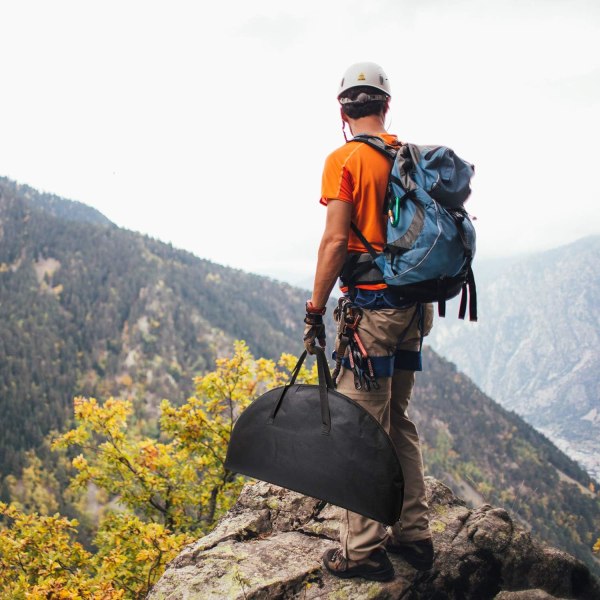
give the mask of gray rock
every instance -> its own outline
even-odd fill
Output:
[[[494,600],[561,600],[539,589],[535,590],[529,590],[506,592],[508,591],[501,592],[496,596]]]
[[[393,581],[384,583],[370,582],[362,579],[342,580],[331,575],[322,568],[321,557],[326,549],[336,546],[338,532],[337,509],[321,501],[262,482],[246,485],[236,504],[211,533],[186,548],[168,566],[164,574],[148,596],[148,600],[201,600],[332,599],[474,600],[540,600],[565,599],[600,600],[600,586],[584,564],[564,552],[540,545],[504,510],[487,505],[471,510],[444,485],[435,479],[427,478],[431,523],[436,551],[435,567],[427,573],[418,573],[398,556],[390,555],[397,575]]]

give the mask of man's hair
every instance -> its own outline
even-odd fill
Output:
[[[341,94],[339,100],[346,99],[352,101],[356,100],[361,93],[371,95],[386,96],[386,100],[369,100],[365,102],[352,103],[342,103],[342,109],[345,115],[352,119],[356,119],[372,115],[377,115],[386,111],[389,97],[379,89],[368,86],[361,86],[348,89]]]

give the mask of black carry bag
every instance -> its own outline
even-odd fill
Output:
[[[394,524],[399,518],[402,505],[404,481],[401,467],[393,443],[381,425],[362,406],[334,389],[324,350],[317,348],[319,385],[305,385],[294,383],[306,356],[306,350],[300,357],[287,385],[270,390],[255,400],[239,417],[232,432],[225,465],[226,469],[278,485],[347,509],[388,525]]]

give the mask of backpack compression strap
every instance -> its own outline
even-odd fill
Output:
[[[465,281],[463,285],[459,313],[459,318],[464,319],[466,313],[467,299],[467,292],[469,297],[469,321],[477,321],[477,295],[474,275],[472,270],[473,248],[468,242],[463,225],[466,214],[463,210],[448,210],[454,217],[468,263]]]
[[[468,289],[469,303],[469,321],[477,321],[478,318],[477,313],[477,296],[475,280],[471,265],[469,264],[466,281],[463,287],[459,312],[459,318],[464,319],[466,313],[467,301],[467,291]]]

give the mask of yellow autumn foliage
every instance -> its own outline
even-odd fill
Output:
[[[74,402],[75,426],[54,441],[53,449],[71,453],[75,473],[70,482],[69,493],[85,495],[91,489],[101,490],[108,501],[100,508],[98,524],[93,541],[95,552],[86,549],[77,540],[77,522],[58,515],[40,514],[56,507],[39,489],[43,487],[37,463],[26,474],[25,483],[12,482],[13,489],[20,490],[22,502],[0,506],[0,600],[40,598],[142,599],[161,575],[166,564],[187,544],[209,531],[219,517],[234,504],[244,479],[225,470],[224,463],[231,432],[238,417],[251,401],[266,390],[286,383],[297,357],[285,354],[277,361],[254,358],[244,342],[237,341],[231,358],[218,358],[215,370],[195,379],[196,393],[178,408],[165,399],[160,406],[160,432],[157,438],[143,437],[135,433],[133,407],[130,402],[112,397],[101,403],[93,398],[76,398]],[[317,381],[316,368],[303,367],[298,378],[310,384]],[[40,507],[37,512],[25,513],[26,506]]]

